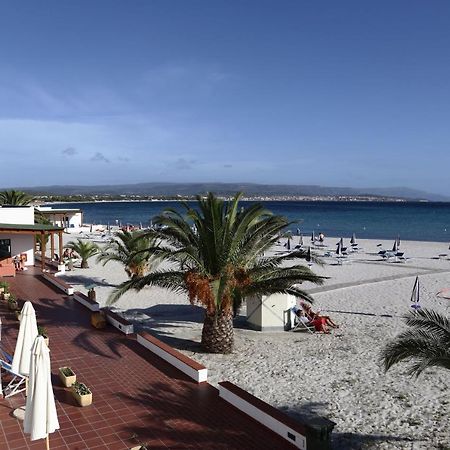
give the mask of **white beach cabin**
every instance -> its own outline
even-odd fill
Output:
[[[246,299],[247,317],[247,322],[250,327],[259,331],[281,331],[285,329],[286,325],[286,312],[296,305],[296,297],[288,294],[272,294],[267,296],[262,295],[250,297]]]

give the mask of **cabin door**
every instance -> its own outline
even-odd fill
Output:
[[[6,259],[11,257],[11,240],[9,239],[0,239],[0,260]]]

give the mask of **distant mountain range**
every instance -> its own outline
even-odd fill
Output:
[[[450,201],[450,197],[421,191],[403,187],[374,188],[328,187],[316,185],[271,185],[247,183],[139,183],[137,184],[109,185],[77,186],[78,185],[69,186],[60,185],[17,188],[27,192],[37,194],[62,195],[125,195],[129,196],[136,195],[167,196],[192,196],[198,194],[203,194],[210,191],[223,196],[230,195],[240,191],[244,192],[246,196],[265,196],[269,197],[292,196],[374,196],[400,198],[410,200],[443,201]]]

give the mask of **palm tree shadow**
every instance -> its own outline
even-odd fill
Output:
[[[197,338],[198,332],[195,326],[193,329],[190,324],[198,324],[203,323],[204,313],[204,309],[198,306],[179,304],[162,304],[152,306],[148,308],[136,308],[123,311],[126,317],[134,326],[136,332],[142,331],[146,331],[175,349],[192,351],[198,353],[203,351]],[[183,336],[181,337],[175,335],[178,329]]]
[[[58,276],[58,278],[70,284],[89,286],[90,285],[94,285],[108,287],[116,287],[116,284],[112,284],[103,279],[96,277],[92,277],[84,275],[73,275],[69,276],[63,274]]]
[[[396,442],[414,442],[410,438],[381,434],[348,433],[338,432],[334,431],[331,435],[331,449],[336,450],[368,450],[371,448],[379,448],[380,443],[390,444],[394,448]],[[309,402],[304,404],[293,407],[289,406],[280,407],[281,410],[293,418],[303,423],[307,423],[309,427],[315,429],[319,438],[321,428],[334,427],[335,423],[326,418],[328,405],[327,403],[319,402]],[[308,445],[313,443],[308,440]],[[321,442],[317,440],[316,444]],[[317,447],[320,448],[327,448],[325,447]]]
[[[202,385],[197,385],[190,382],[180,384],[177,391],[169,391],[164,383],[156,382],[149,386],[142,387],[138,393],[131,395],[126,392],[118,393],[118,397],[125,403],[139,406],[145,426],[124,424],[122,434],[128,433],[129,437],[126,441],[133,445],[140,444],[145,444],[150,448],[161,448],[157,445],[171,437],[170,448],[179,449],[195,447],[208,449],[223,450],[235,447],[235,442],[240,442],[241,448],[259,448],[263,438],[259,437],[261,426],[243,414],[237,412],[231,405],[219,399],[217,389],[206,383]],[[215,414],[205,414],[206,411],[215,411]],[[241,425],[244,420],[245,426]]]

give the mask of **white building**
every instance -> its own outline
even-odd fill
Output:
[[[61,227],[68,229],[77,229],[81,227],[83,222],[83,213],[81,209],[77,209],[73,208],[69,209],[65,208],[55,208],[48,206],[38,206],[36,209],[43,215],[50,220],[53,225]]]
[[[50,236],[50,241],[51,255],[53,256],[55,252],[55,234],[59,236],[58,249],[59,256],[62,256],[62,238],[63,228],[52,225],[34,224],[34,207],[30,206],[10,206],[4,205],[0,207],[0,277],[5,276],[13,276],[15,275],[13,258],[17,256],[20,258],[24,266],[31,266],[35,264],[35,260],[36,236],[45,238]],[[46,239],[42,239],[43,245],[43,252],[45,255]],[[45,261],[44,257],[42,263],[44,269]]]

